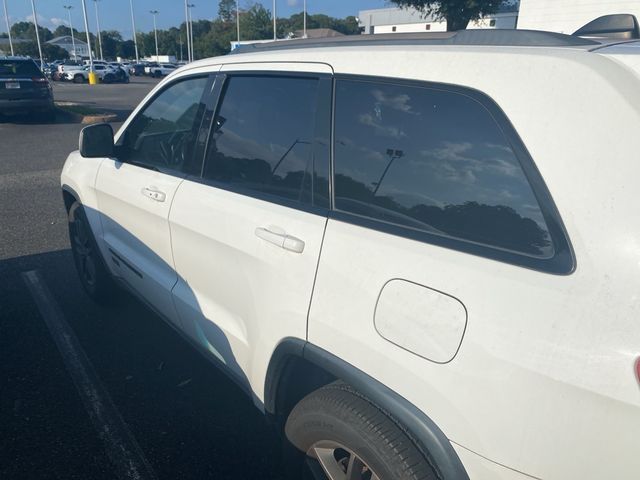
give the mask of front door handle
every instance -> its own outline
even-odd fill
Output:
[[[146,187],[141,190],[142,194],[147,197],[153,200],[160,202],[164,202],[166,199],[166,194],[163,192],[159,190],[154,187]]]
[[[255,235],[260,238],[268,242],[278,246],[286,250],[297,253],[302,253],[304,249],[305,245],[304,241],[295,237],[282,233],[278,233],[268,229],[268,228],[259,227],[255,229]]]

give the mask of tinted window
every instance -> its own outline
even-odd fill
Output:
[[[205,166],[205,178],[232,186],[272,195],[289,200],[312,204],[311,196],[313,172],[313,147],[318,85],[318,79],[309,78],[238,76],[228,79],[220,108],[214,121],[214,129]]]
[[[547,226],[532,190],[508,141],[490,113],[477,101],[463,94],[428,88],[356,81],[339,80],[337,84],[335,115],[335,203],[336,209],[436,234],[465,240],[538,257],[551,257],[553,250]]]
[[[37,65],[32,60],[0,60],[0,77],[41,77],[43,76]]]
[[[201,101],[208,80],[205,76],[177,82],[166,89],[139,113],[127,129],[119,155],[121,160],[152,168],[167,169],[193,174],[199,174],[201,169],[201,161],[194,157],[195,142],[205,107]]]

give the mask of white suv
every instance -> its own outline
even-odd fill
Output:
[[[306,468],[329,479],[434,479],[511,480],[533,478],[568,480],[639,479],[640,390],[637,376],[640,351],[640,207],[637,184],[640,177],[640,42],[610,44],[550,33],[466,31],[455,34],[353,37],[261,44],[232,55],[195,62],[173,73],[153,90],[114,136],[106,123],[83,129],[79,151],[69,155],[61,177],[75,261],[86,291],[96,300],[111,302],[114,280],[130,289],[241,386],[284,433]]]

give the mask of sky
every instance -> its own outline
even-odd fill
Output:
[[[184,19],[184,0],[133,0],[137,31],[147,32],[153,30],[153,20],[149,11],[154,9],[160,12],[157,17],[158,28],[166,28],[179,25]],[[62,6],[71,5],[72,21],[74,28],[84,31],[81,0],[34,0],[39,24],[53,30],[59,25],[68,25],[68,13]],[[309,14],[321,13],[340,18],[352,15],[357,16],[360,10],[388,6],[386,0],[307,0],[307,10]],[[132,31],[129,4],[129,0],[99,0],[100,26],[102,30],[119,30],[125,38],[132,38]],[[31,0],[6,0],[11,25],[18,21],[32,20]],[[192,10],[193,19],[211,19],[217,16],[219,0],[189,0],[195,6]],[[287,17],[302,10],[303,0],[276,0],[277,15]],[[95,0],[86,0],[90,31],[96,31]],[[272,0],[240,0],[240,8],[247,7],[254,3],[262,3],[268,10],[272,9]],[[6,32],[6,25],[3,11],[0,9],[0,32]]]

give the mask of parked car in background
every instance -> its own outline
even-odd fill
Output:
[[[145,67],[145,73],[153,77],[160,77],[168,75],[174,71],[178,68],[176,65],[167,63],[159,63],[161,64],[154,63],[156,64],[151,64]]]
[[[109,65],[98,64],[94,66],[94,71],[97,75],[99,80],[104,83],[113,83],[118,82],[129,83],[129,75],[122,67],[115,68]],[[65,73],[65,79],[77,83],[86,83],[89,79],[90,67],[86,66],[68,69]]]
[[[141,76],[145,74],[145,65],[142,63],[133,63],[129,65],[128,70],[130,75],[135,76]]]
[[[0,57],[0,114],[33,114],[47,121],[52,121],[55,117],[55,109],[52,88],[47,78],[33,60],[19,57]]]

